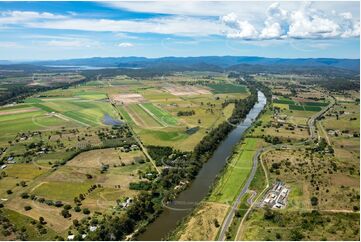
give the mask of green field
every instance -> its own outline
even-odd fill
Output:
[[[149,127],[160,127],[165,126],[153,117],[147,112],[137,104],[131,104],[126,107],[126,109],[128,113],[132,118],[133,120],[138,126],[146,128]]]
[[[319,106],[323,107],[328,105],[330,103],[322,102],[305,102],[301,104],[304,104],[302,105],[309,106]]]
[[[317,112],[322,110],[323,109],[319,106],[304,106],[305,111],[310,111]]]
[[[291,110],[299,110],[304,111],[305,110],[303,106],[295,105],[291,105],[290,103],[289,108]]]
[[[226,203],[232,202],[236,197],[238,195],[238,191],[242,188],[251,170],[253,162],[253,157],[257,149],[257,142],[260,140],[253,138],[246,138],[242,144],[240,148],[238,148],[232,157],[230,162],[227,167],[225,171],[213,190],[209,200],[217,202]]]
[[[246,86],[225,83],[223,84],[208,84],[207,87],[211,88],[213,93],[215,94],[228,93],[243,93],[247,92],[247,90]]]
[[[289,99],[283,98],[281,99],[277,99],[273,100],[274,103],[285,104],[294,105],[295,103],[295,102]]]
[[[155,115],[157,119],[161,121],[162,123],[166,123],[166,125],[176,125],[177,123],[177,119],[167,112],[157,107],[151,103],[145,103],[140,105],[142,105],[142,106]]]
[[[84,182],[80,183],[70,182],[62,181],[64,182],[47,182],[42,184],[33,191],[32,194],[48,199],[59,200],[63,201],[72,202],[75,196],[76,197],[80,195],[78,194],[86,193],[89,188],[90,188],[91,184],[90,182]]]
[[[320,106],[309,106],[293,105],[289,105],[289,109],[291,110],[295,110],[306,111],[317,112],[322,110],[322,107]]]

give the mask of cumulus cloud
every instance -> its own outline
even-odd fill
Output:
[[[257,37],[258,33],[254,26],[247,21],[243,21],[238,19],[236,14],[235,13],[231,13],[227,15],[226,15],[221,18],[221,21],[227,26],[231,28],[232,29],[228,31],[227,36],[227,37],[232,38],[253,39]]]
[[[170,16],[157,17],[142,19],[125,19],[83,18],[77,15],[59,15],[47,12],[17,11],[10,11],[0,12],[0,28],[18,27],[84,31],[105,32],[113,32],[122,35],[145,33],[197,37],[201,37],[215,35],[219,36],[224,35],[228,38],[250,40],[300,38],[309,39],[345,38],[359,37],[360,31],[359,16],[350,10],[342,9],[338,12],[325,7],[321,10],[317,7],[321,3],[313,4],[290,3],[286,2],[268,4],[262,3],[258,10],[256,3],[247,3],[246,10],[240,10],[240,2],[227,3],[224,7],[216,2],[206,5],[201,2],[188,2],[177,9],[173,8],[175,3],[156,2],[146,3],[142,8],[140,3],[132,3],[123,2],[111,4],[121,8],[130,9],[140,6],[143,11],[166,13],[171,13]],[[218,18],[213,17],[219,12]],[[209,9],[209,16],[205,16]],[[203,13],[197,15],[199,11]]]
[[[129,47],[133,47],[134,45],[134,44],[126,42],[121,42],[123,43],[119,43],[118,46],[121,47],[125,47],[125,48]]]
[[[336,11],[332,11],[331,14],[327,14],[320,10],[312,7],[312,3],[307,3],[295,10],[290,10],[282,9],[279,3],[273,3],[268,7],[263,25],[259,26],[260,31],[250,23],[240,18],[234,13],[226,15],[221,18],[222,22],[225,23],[230,30],[226,31],[226,36],[230,38],[249,39],[282,39],[286,38],[305,39],[345,38],[356,37],[360,36],[360,27],[359,20],[355,20],[350,12],[343,12],[337,15]]]

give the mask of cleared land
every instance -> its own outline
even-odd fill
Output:
[[[112,101],[117,103],[124,104],[141,103],[145,101],[144,97],[140,94],[130,93],[132,94],[115,94],[111,96]]]
[[[185,96],[200,95],[211,94],[211,92],[210,91],[206,89],[201,87],[195,86],[186,85],[186,86],[173,85],[171,86],[166,86],[163,88],[173,95],[178,96]]]

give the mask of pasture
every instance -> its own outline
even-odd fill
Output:
[[[48,223],[49,228],[53,229],[58,233],[63,233],[72,223],[72,219],[80,219],[85,215],[71,211],[72,216],[71,219],[65,219],[60,215],[61,208],[50,206],[35,200],[25,199],[20,199],[20,194],[24,191],[39,198],[54,201],[61,201],[74,207],[74,198],[79,197],[81,193],[85,198],[82,202],[81,208],[89,208],[91,212],[105,212],[110,209],[113,210],[117,199],[123,199],[126,197],[133,197],[139,192],[129,189],[129,182],[136,182],[140,180],[138,174],[152,171],[152,166],[145,162],[145,158],[142,152],[138,151],[122,152],[118,149],[111,148],[84,152],[73,158],[65,165],[55,170],[39,168],[32,164],[19,164],[19,166],[29,166],[17,171],[14,164],[14,168],[7,170],[9,176],[1,180],[2,185],[15,187],[13,194],[8,196],[8,200],[6,203],[7,208],[37,220],[39,216],[43,216]],[[23,190],[14,185],[21,180],[30,181]],[[30,206],[33,208],[29,211],[25,211],[23,206]],[[89,189],[95,185],[97,187],[93,190]],[[106,166],[106,171],[101,170]],[[3,195],[6,192],[1,189]]]
[[[236,197],[238,195],[238,191],[242,188],[248,177],[252,167],[253,161],[253,157],[256,151],[263,143],[261,139],[246,138],[238,147],[235,151],[230,160],[226,168],[221,177],[217,182],[216,185],[212,191],[209,201],[224,203],[228,204],[232,202]]]

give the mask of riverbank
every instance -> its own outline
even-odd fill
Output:
[[[232,153],[228,160],[227,164],[217,177],[209,193],[195,209],[180,224],[174,232],[170,235],[169,240],[214,240],[218,237],[221,228],[227,215],[230,211],[234,211],[232,204],[236,199],[243,200],[247,199],[245,192],[250,185],[247,181],[253,179],[253,177],[261,175],[256,170],[257,166],[253,162],[252,158],[258,149],[265,144],[262,138],[249,138],[245,135],[258,124],[255,121],[245,132],[239,142],[236,144]],[[240,193],[245,194],[245,196],[236,197]]]
[[[179,194],[179,196],[170,205],[165,208],[163,212],[153,223],[148,226],[146,231],[137,238],[140,240],[160,240],[162,239],[177,226],[178,222],[188,215],[192,210],[208,193],[211,186],[219,173],[224,167],[228,158],[232,155],[235,144],[238,144],[246,130],[250,127],[262,110],[266,102],[266,97],[260,92],[257,93],[258,101],[248,113],[243,121],[235,127],[220,144],[211,157],[203,166],[189,188]]]

